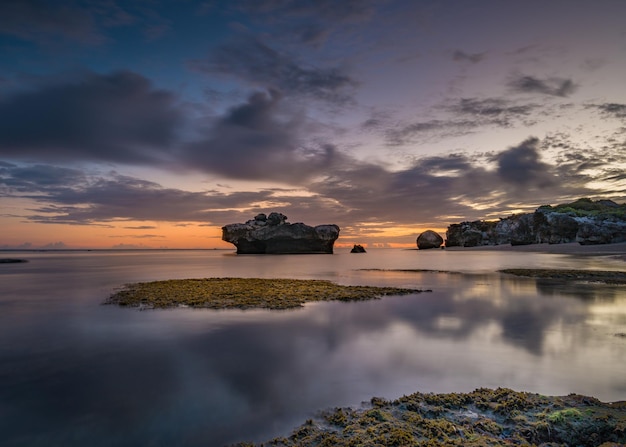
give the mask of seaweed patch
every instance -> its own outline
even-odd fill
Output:
[[[390,287],[356,286],[343,286],[324,280],[269,279],[255,278],[205,278],[203,279],[182,279],[130,284],[110,296],[104,303],[144,308],[167,308],[184,306],[189,307],[217,309],[237,308],[242,309],[256,308],[277,309],[285,309],[301,307],[306,302],[339,300],[340,301],[360,301],[374,299],[390,295],[404,295],[422,292],[422,290]]]
[[[261,444],[239,443],[236,447],[297,447],[329,446],[346,447],[385,446],[508,446],[512,445],[535,446],[623,446],[626,441],[626,402],[603,403],[594,398],[573,394],[563,397],[551,397],[504,388],[490,389],[482,388],[469,393],[432,394],[416,393],[391,401],[374,397],[363,409],[337,408],[322,412],[317,418],[308,420],[288,437],[278,437]]]

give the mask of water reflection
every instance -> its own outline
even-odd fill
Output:
[[[22,278],[4,273],[5,291],[0,304],[0,446],[45,446],[221,445],[241,440],[261,440],[285,433],[321,408],[358,404],[374,395],[392,398],[418,390],[438,392],[467,391],[483,386],[504,386],[547,394],[581,393],[607,400],[626,400],[626,340],[613,334],[626,331],[626,288],[617,286],[548,282],[489,273],[460,274],[359,271],[371,258],[356,257],[352,263],[328,273],[328,259],[294,258],[293,270],[281,270],[281,276],[326,277],[344,283],[432,288],[432,292],[358,303],[316,303],[295,311],[214,311],[181,309],[145,312],[99,305],[109,290],[134,278],[206,276],[207,262],[212,272],[225,272],[224,261],[192,256],[177,264],[137,256],[135,265],[124,269],[111,260],[83,262],[61,273],[32,264]],[[391,258],[389,263],[406,267],[414,258]],[[288,269],[289,258],[277,258],[281,268]],[[271,264],[264,263],[263,275],[272,276]],[[252,270],[256,258],[243,258]],[[251,276],[250,271],[238,270],[240,276]]]

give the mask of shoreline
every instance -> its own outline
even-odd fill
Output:
[[[470,251],[499,251],[522,252],[529,252],[583,256],[611,256],[626,261],[626,242],[611,244],[584,245],[574,242],[575,243],[553,244],[534,244],[513,246],[509,244],[507,245],[488,245],[472,247],[446,247],[445,251],[459,252]]]

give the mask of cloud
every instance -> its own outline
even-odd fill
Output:
[[[276,20],[289,20],[295,17],[315,18],[344,23],[348,22],[361,21],[371,17],[374,12],[376,4],[381,4],[381,1],[361,0],[345,0],[341,2],[337,2],[333,0],[319,0],[312,2],[304,2],[296,0],[239,0],[236,4],[238,9],[251,14],[266,14],[272,17]]]
[[[70,186],[87,181],[86,175],[82,171],[70,168],[37,164],[39,165],[21,166],[6,163],[4,166],[0,165],[0,181],[5,186],[19,192],[27,192],[39,191],[42,189],[72,187]]]
[[[396,125],[394,127],[386,129],[384,133],[387,144],[394,145],[404,145],[415,141],[415,138],[423,139],[433,135],[439,138],[465,135],[471,132],[477,125],[476,121],[451,119],[445,120],[434,119],[436,120],[418,121],[411,123]]]
[[[164,34],[169,28],[169,21],[162,17],[155,8],[112,0],[103,1],[95,0],[67,0],[52,2],[45,0],[3,0],[0,4],[0,33],[22,40],[48,46],[52,42],[63,41],[85,45],[99,45],[109,43],[114,40],[107,32],[113,28],[128,26],[138,27],[147,39],[154,39]]]
[[[471,156],[462,152],[420,158],[404,169],[392,171],[380,164],[361,161],[344,156],[329,166],[325,173],[299,190],[269,189],[227,193],[215,191],[193,192],[163,187],[155,183],[111,172],[103,175],[50,166],[8,166],[0,168],[0,186],[15,192],[4,195],[29,199],[35,203],[23,218],[33,222],[107,226],[119,221],[139,221],[198,222],[219,226],[227,223],[244,222],[260,212],[280,211],[289,216],[291,221],[302,221],[310,224],[335,223],[345,229],[343,237],[368,234],[372,242],[390,242],[389,226],[415,226],[416,230],[425,226],[442,227],[459,220],[504,217],[512,210],[527,206],[529,211],[539,205],[573,197],[592,196],[599,192],[586,185],[595,178],[578,169],[580,161],[565,160],[559,164],[549,164],[541,160],[541,152],[546,143],[533,137],[495,153]],[[240,123],[257,122],[253,117],[235,115],[234,121]],[[150,229],[142,225],[132,229]]]
[[[417,138],[422,141],[426,138],[433,138],[456,137],[472,133],[483,127],[497,127],[508,128],[521,123],[527,126],[534,124],[535,120],[531,117],[537,106],[533,104],[519,104],[500,98],[462,98],[449,104],[442,105],[437,108],[446,112],[446,117],[441,119],[433,119],[425,121],[417,121],[410,123],[396,123],[384,129],[384,135],[388,144],[395,145],[402,145],[411,143]],[[375,117],[362,124],[363,128],[374,129],[383,127],[380,119]]]
[[[319,0],[311,2],[288,0],[241,0],[232,2],[237,10],[244,13],[257,24],[264,26],[267,32],[272,34],[272,37],[290,44],[295,42],[316,47],[323,45],[333,33],[344,30],[351,25],[365,23],[375,16],[379,5],[383,5],[385,1],[373,0],[347,0],[340,2],[329,0]]]
[[[344,104],[352,100],[352,89],[357,85],[356,81],[338,67],[322,68],[302,64],[286,53],[282,53],[253,37],[248,37],[219,46],[213,50],[207,59],[190,61],[191,68],[201,72],[234,76],[256,87],[267,88],[278,90],[289,96],[301,96],[337,104]]]
[[[476,53],[472,54],[459,50],[455,50],[452,54],[452,60],[459,62],[469,62],[475,64],[480,62],[485,58],[485,53]]]
[[[552,170],[550,165],[541,162],[538,150],[539,142],[539,138],[531,137],[524,141],[519,145],[508,149],[496,155],[494,159],[497,163],[497,171],[503,181],[509,183],[519,186],[526,186],[530,185],[536,188],[541,188],[553,185],[557,180],[555,174]]]
[[[38,205],[30,209],[28,220],[44,223],[89,224],[104,224],[119,220],[213,222],[221,212],[214,213],[210,210],[246,208],[257,202],[265,202],[273,197],[272,191],[238,192],[227,194],[216,192],[191,192],[173,188],[164,188],[156,183],[118,174],[114,172],[103,175],[88,175],[79,170],[46,165],[31,166],[0,169],[0,188],[8,189],[4,197],[16,197],[33,200]]]
[[[527,93],[531,94],[536,93],[553,96],[564,97],[569,96],[576,91],[578,87],[571,79],[567,79],[555,77],[544,79],[540,79],[532,76],[524,75],[518,75],[509,81],[509,86],[514,92],[521,93]]]
[[[341,210],[343,220],[347,222],[393,222],[397,225],[445,225],[452,223],[449,216],[463,216],[459,219],[476,219],[488,217],[505,217],[510,209],[517,209],[525,204],[530,210],[542,203],[552,203],[559,198],[567,198],[585,196],[595,192],[586,185],[594,178],[571,169],[542,162],[540,153],[541,147],[539,139],[530,138],[517,145],[492,154],[470,156],[462,153],[419,158],[408,168],[396,171],[389,171],[379,166],[361,163],[346,164],[331,176],[311,186],[310,190],[321,196],[333,199],[337,210]]]
[[[68,248],[66,244],[64,242],[60,241],[57,242],[51,243],[50,243],[43,246],[42,249],[66,249]]]
[[[462,98],[455,104],[448,107],[448,110],[455,114],[474,117],[479,125],[494,125],[500,127],[509,127],[515,123],[522,119],[527,120],[529,116],[537,107],[531,104],[518,105],[501,98],[487,98],[483,99],[473,98]]]
[[[300,183],[311,176],[321,174],[330,168],[341,157],[332,145],[306,145],[300,138],[300,133],[305,126],[305,117],[291,109],[282,106],[279,92],[271,90],[267,92],[254,92],[246,102],[230,109],[227,113],[209,126],[206,138],[186,146],[183,156],[187,165],[233,178],[263,180],[267,179]]]
[[[143,234],[141,235],[122,235],[108,236],[111,238],[125,238],[144,239],[153,239],[164,238],[166,237],[162,235],[148,234]],[[123,228],[127,228],[129,227],[125,227]]]
[[[601,104],[596,106],[603,114],[617,118],[621,119],[626,118],[626,104],[612,103]]]
[[[157,167],[178,172],[193,170],[239,179],[284,181],[300,183],[313,176],[322,174],[343,157],[334,146],[308,136],[312,129],[311,122],[302,110],[286,103],[278,90],[253,92],[245,102],[233,106],[222,114],[192,119],[173,93],[154,88],[149,80],[135,73],[125,71],[105,75],[86,73],[67,79],[45,82],[0,98],[0,155],[8,160],[32,161],[54,163],[106,162]],[[41,183],[46,172],[25,172],[23,178],[31,176]],[[14,170],[11,182],[15,188],[20,179],[18,170]],[[59,172],[49,172],[53,179],[59,179]],[[183,141],[183,129],[191,131]],[[27,169],[38,169],[42,162]]]
[[[171,158],[170,149],[176,141],[179,128],[183,121],[183,112],[177,103],[177,97],[168,91],[155,89],[149,80],[138,74],[126,70],[106,75],[87,73],[66,80],[47,83],[28,90],[21,90],[0,99],[0,155],[9,158],[48,160],[86,160],[128,163],[163,163]]]
[[[88,9],[74,2],[54,3],[44,0],[5,0],[0,3],[0,34],[8,35],[25,40],[43,43],[49,38],[58,36],[70,40],[93,44],[104,42],[104,37],[98,30],[91,13]]]

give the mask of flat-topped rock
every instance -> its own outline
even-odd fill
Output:
[[[272,212],[268,216],[262,213],[258,214],[255,218],[244,223],[236,223],[222,226],[222,239],[236,246],[238,254],[333,254],[334,241],[338,238],[340,229],[337,225],[331,224],[312,227],[303,223],[287,223],[287,217],[281,213]]]

